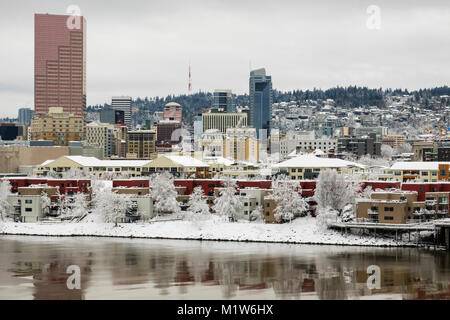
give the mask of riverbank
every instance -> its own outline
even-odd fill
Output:
[[[244,222],[232,223],[219,220],[193,221],[171,221],[134,224],[119,224],[116,228],[114,224],[100,223],[57,223],[53,224],[33,223],[17,223],[7,222],[0,225],[0,234],[7,235],[54,236],[65,237],[82,236],[164,239],[206,240],[223,241],[256,242],[288,243],[299,244],[349,245],[364,246],[414,246],[412,243],[385,238],[369,236],[361,236],[354,234],[345,234],[332,230],[325,230],[318,226],[315,218],[306,217],[295,220],[291,223],[279,224],[268,224],[253,222]]]

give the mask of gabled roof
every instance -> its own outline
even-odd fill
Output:
[[[353,167],[364,168],[365,166],[357,163],[340,159],[334,158],[327,158],[317,157],[311,154],[301,155],[299,156],[274,165],[274,167],[279,168],[303,168],[301,167],[310,168],[338,168]]]
[[[174,156],[168,155],[164,157],[166,157],[172,161],[183,166],[188,167],[207,167],[210,166],[206,163],[192,157],[188,156]]]
[[[151,163],[151,160],[100,160],[94,157],[76,156],[64,156],[55,160],[50,160],[45,162],[40,166],[48,165],[63,158],[67,159],[83,167],[141,167],[150,163]]]

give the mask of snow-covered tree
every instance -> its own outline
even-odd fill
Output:
[[[11,185],[9,181],[8,180],[4,180],[0,182],[0,221],[5,221],[6,219],[9,207],[9,204],[7,200],[9,195],[11,194]]]
[[[121,195],[114,192],[110,189],[106,189],[101,193],[95,196],[94,210],[96,215],[101,216],[103,221],[109,223],[115,223],[116,227],[120,218],[125,217],[126,211],[131,204],[130,195]]]
[[[344,206],[350,203],[353,204],[361,187],[360,183],[347,177],[347,181],[345,176],[337,173],[336,170],[326,170],[320,172],[317,183],[314,197],[320,209],[329,208],[336,210],[341,213]]]
[[[242,201],[241,203],[239,196],[235,195],[237,186],[235,181],[230,178],[225,178],[223,182],[223,187],[219,195],[214,201],[214,210],[217,215],[224,217],[228,217],[235,222],[237,219],[237,215],[243,206]]]
[[[86,194],[82,193],[77,193],[73,195],[71,205],[71,216],[76,217],[81,217],[85,215],[87,215],[89,207],[89,202],[88,197]]]
[[[59,205],[58,215],[62,217],[66,217],[70,215],[71,198],[66,195],[62,195],[64,196],[60,196],[60,200]]]
[[[195,187],[192,193],[189,198],[188,205],[190,213],[191,211],[194,215],[197,214],[205,215],[209,214],[209,206],[207,203],[207,197],[204,195],[203,190],[201,186],[196,186],[198,187]]]
[[[252,212],[250,216],[250,220],[253,221],[263,221],[264,219],[264,210],[262,206],[263,205],[258,205]]]
[[[368,186],[361,191],[363,192],[360,192],[359,197],[360,198],[366,199],[370,199],[373,192],[373,188],[370,186]]]
[[[43,191],[41,194],[41,199],[42,209],[46,216],[47,215],[50,213],[51,200],[47,193]]]
[[[412,145],[408,143],[404,143],[404,144],[393,150],[394,154],[411,153],[412,151]]]
[[[297,217],[305,215],[309,207],[307,203],[301,196],[301,188],[299,182],[290,180],[285,176],[279,176],[278,178],[272,181],[272,185],[273,193],[271,196],[276,203],[276,207],[274,213],[275,219],[281,219],[285,221],[291,221],[295,217]]]
[[[352,204],[348,204],[345,206],[344,207],[342,211],[341,218],[342,223],[343,222],[349,222],[354,220],[355,219],[355,215],[354,211],[353,206]]]
[[[167,172],[162,173],[154,175],[150,182],[151,190],[151,196],[155,202],[154,206],[158,214],[161,213],[177,213],[181,210],[179,204],[177,201],[177,192],[175,188],[173,176]]]
[[[85,177],[85,175],[83,171],[81,169],[77,168],[70,168],[70,169],[62,173],[62,178],[65,179],[80,179],[84,177]]]
[[[394,153],[394,151],[392,147],[388,145],[384,144],[382,144],[381,147],[381,157],[387,160],[391,160],[392,157]]]
[[[327,229],[331,222],[332,223],[337,222],[337,220],[339,213],[338,211],[328,207],[323,207],[318,209],[318,211],[316,223],[321,229]]]

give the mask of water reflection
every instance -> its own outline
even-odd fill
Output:
[[[450,257],[448,253],[399,248],[370,248],[273,244],[231,243],[134,239],[56,238],[14,237],[0,237],[0,299],[249,299],[382,299],[450,299]],[[66,271],[69,265],[78,265],[81,270],[81,290],[68,290],[66,284],[68,275]],[[381,272],[381,288],[372,290],[367,287],[367,269],[368,265],[379,265]]]

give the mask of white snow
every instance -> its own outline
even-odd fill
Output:
[[[450,164],[450,162],[435,162],[429,161],[423,162],[415,161],[408,161],[406,162],[397,162],[392,165],[390,169],[393,170],[426,170],[424,171],[431,170],[438,170],[439,163],[440,164]]]
[[[165,155],[165,157],[176,163],[186,167],[209,167],[209,165],[199,160],[189,156],[179,156]]]
[[[352,234],[342,234],[338,231],[324,230],[316,224],[316,218],[310,217],[298,218],[290,223],[280,224],[269,224],[254,222],[240,222],[232,223],[211,215],[211,219],[200,221],[170,221],[147,223],[119,224],[118,228],[112,223],[59,223],[51,224],[6,222],[0,225],[0,234],[19,235],[62,236],[93,236],[116,237],[151,238],[235,241],[296,243],[301,244],[324,244],[347,245],[376,246],[406,246],[408,243],[385,238],[366,236],[362,237]]]
[[[291,167],[298,168],[296,167],[319,168],[334,168],[353,167],[364,168],[364,166],[360,164],[353,162],[340,159],[336,158],[327,158],[317,157],[311,154],[301,155],[297,157],[287,160],[278,164],[274,165],[274,167],[281,168],[287,168]]]
[[[151,160],[101,160],[94,157],[76,156],[64,156],[64,158],[68,159],[78,164],[83,167],[141,167],[148,164],[152,162]],[[41,166],[47,165],[50,163],[46,161]]]

